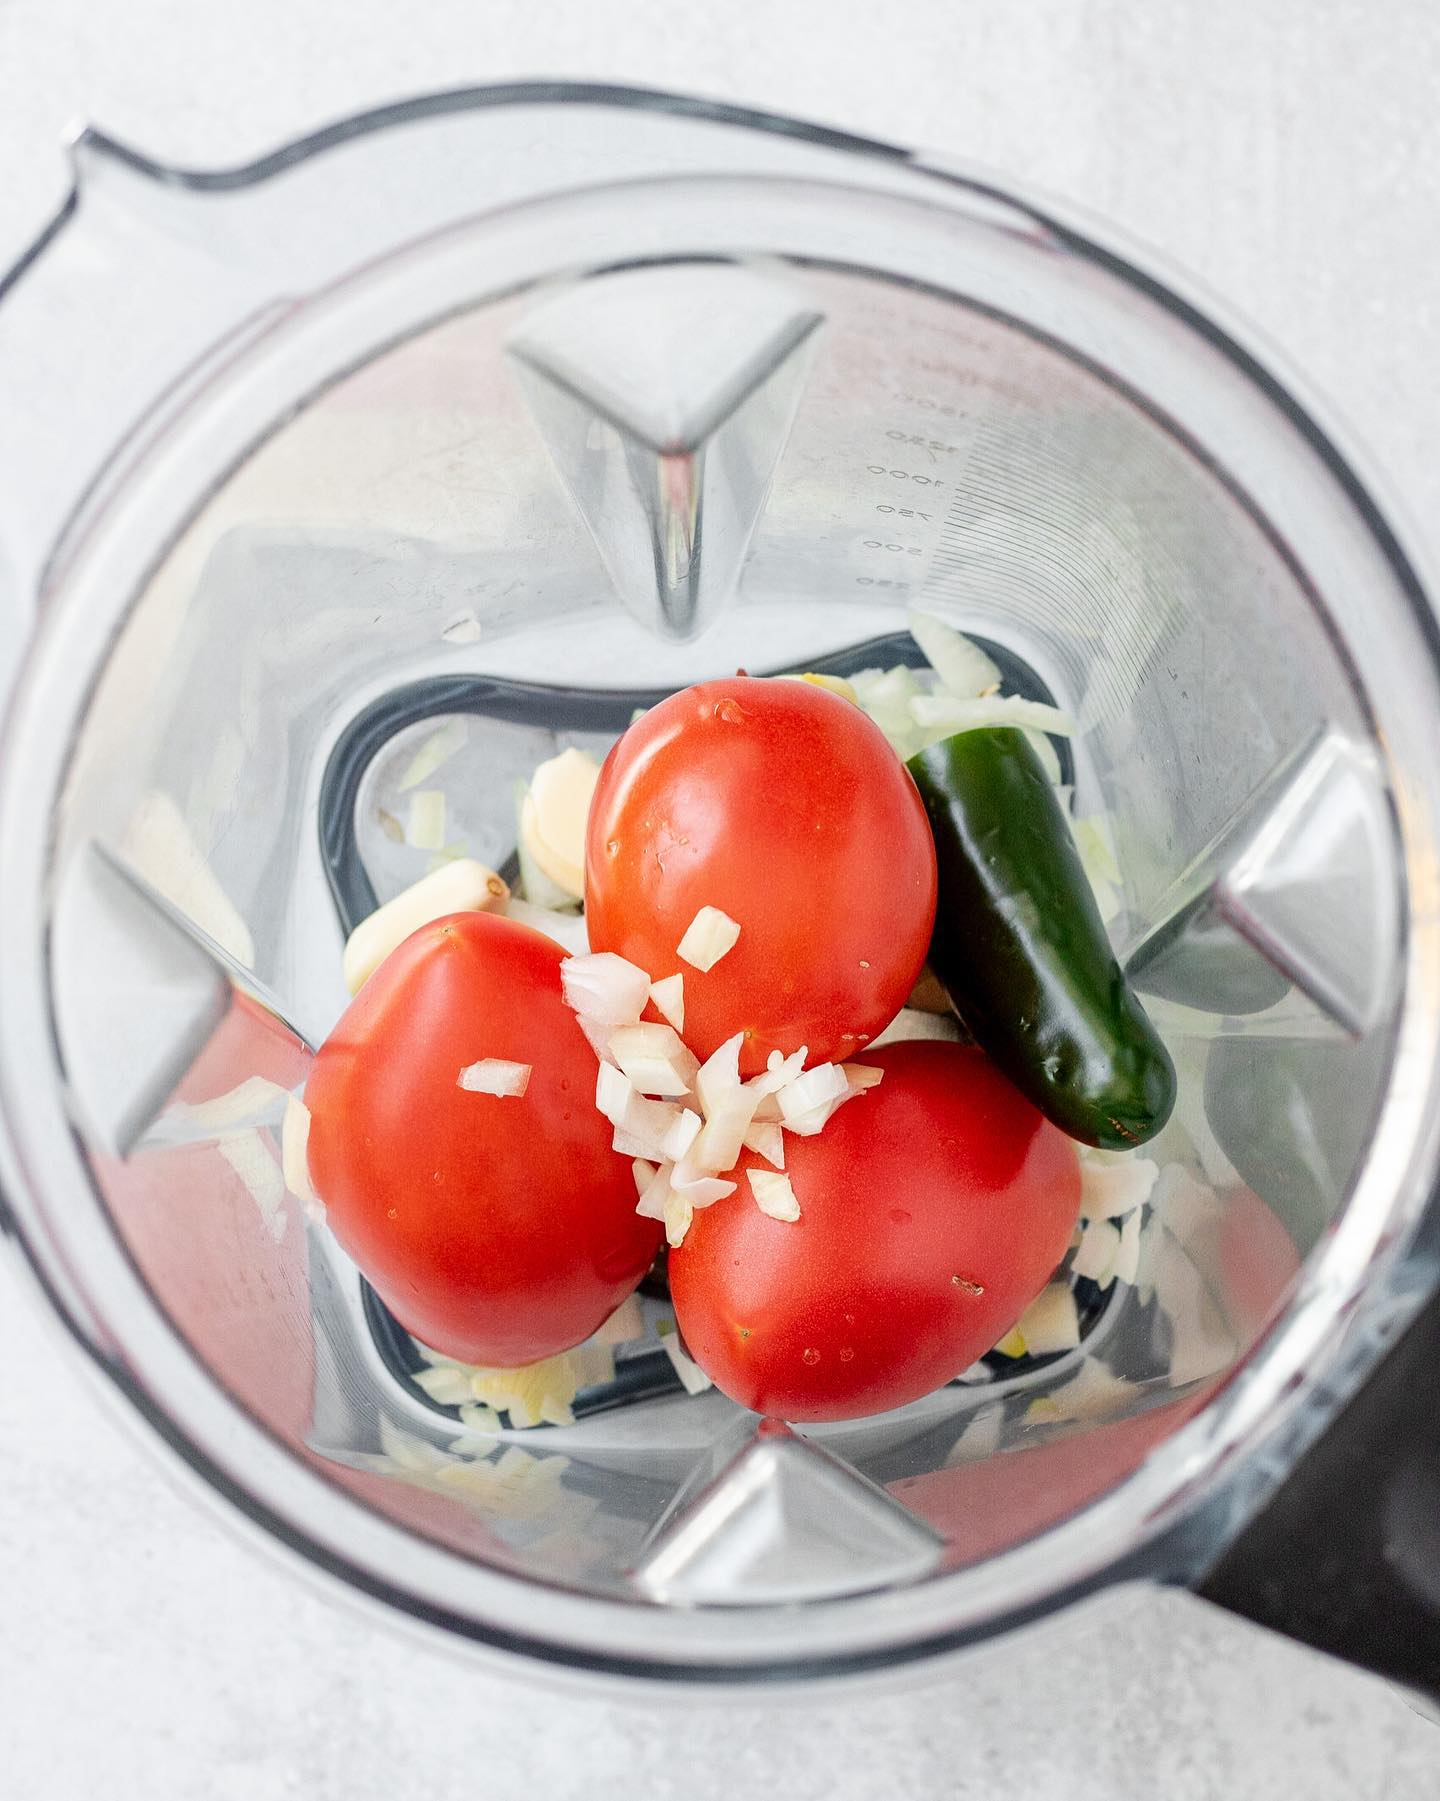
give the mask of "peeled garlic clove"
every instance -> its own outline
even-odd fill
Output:
[[[593,758],[571,747],[537,767],[521,810],[521,832],[528,853],[545,876],[570,895],[581,898],[584,892],[584,862],[586,827],[599,769]]]
[[[503,911],[509,891],[501,877],[474,859],[461,859],[437,869],[389,901],[357,926],[346,942],[342,968],[347,988],[353,996],[390,952],[422,926],[453,913]]]

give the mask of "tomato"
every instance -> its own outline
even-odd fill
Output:
[[[402,943],[369,978],[318,1054],[304,1095],[311,1114],[309,1170],[333,1231],[402,1324],[430,1347],[464,1361],[511,1368],[564,1350],[588,1338],[634,1288],[657,1252],[661,1228],[637,1216],[631,1163],[611,1149],[611,1127],[595,1108],[596,1058],[561,993],[562,948],[535,930],[494,915],[463,912],[426,925]],[[525,1095],[505,1098],[466,1091],[456,1084],[462,1068],[487,1057],[531,1064]]]
[[[816,1137],[785,1136],[787,1168],[802,1215],[796,1223],[776,1222],[758,1211],[742,1172],[737,1193],[696,1214],[681,1246],[670,1253],[668,1269],[677,1320],[690,1353],[727,1396],[756,1411],[795,1421],[843,1419],[897,1407],[939,1387],[981,1356],[1013,1325],[1062,1260],[1078,1215],[1081,1179],[1076,1146],[1029,1104],[980,1051],[949,1043],[905,1042],[865,1057],[886,1072],[882,1083],[845,1103]],[[747,1151],[738,1170],[770,1167]]]
[[[602,770],[590,810],[586,862],[586,909],[592,948],[617,952],[657,978],[684,974],[685,1039],[702,1058],[740,1029],[747,1033],[741,1071],[756,1074],[771,1051],[809,1047],[811,1062],[851,1056],[901,1009],[926,957],[935,913],[936,865],[932,838],[916,785],[874,723],[852,703],[813,685],[788,680],[735,678],[684,689],[647,712],[617,743]],[[706,973],[680,961],[676,948],[700,909],[714,906],[740,924],[739,941]]]

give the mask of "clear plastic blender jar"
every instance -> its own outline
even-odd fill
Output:
[[[870,1671],[980,1642],[1119,1580],[1177,1581],[1423,1688],[1437,1684],[1434,1582],[1422,1550],[1436,1435],[1414,1393],[1432,1347],[1440,978],[1440,661],[1433,607],[1354,462],[1233,331],[1092,230],[942,164],[804,125],[652,94],[532,86],[435,97],[345,124],[239,171],[175,172],[86,133],[70,203],[0,293],[0,359],[13,427],[0,444],[8,709],[0,766],[0,1152],[8,1228],[76,1342],[177,1453],[261,1528],[352,1587],[465,1640],[588,1671],[710,1683]],[[564,745],[604,751],[640,705],[734,668],[849,670],[915,660],[904,620],[916,602],[987,644],[1014,692],[1060,701],[1081,724],[1063,773],[1076,815],[1103,820],[1114,858],[1109,930],[1176,1061],[1181,1089],[1127,1284],[1076,1286],[1082,1341],[1061,1352],[985,1361],[921,1402],[880,1417],[793,1431],[684,1385],[652,1292],[621,1342],[593,1346],[567,1423],[474,1439],[443,1379],[283,1182],[275,1106],[345,1005],[339,950],[350,927],[428,867],[399,830],[418,755],[447,797],[445,845],[502,868],[515,851],[514,782]]]

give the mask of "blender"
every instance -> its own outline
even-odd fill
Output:
[[[946,163],[792,121],[650,92],[539,84],[433,96],[341,124],[238,170],[174,171],[91,131],[76,140],[72,198],[0,290],[0,358],[12,427],[0,444],[0,683],[0,1158],[6,1230],[78,1347],[163,1441],[260,1532],[351,1588],[462,1642],[589,1674],[716,1685],[855,1676],[981,1645],[1118,1582],[1173,1582],[1433,1696],[1440,1693],[1433,1538],[1437,1431],[1419,1392],[1440,1341],[1434,1194],[1440,1143],[1440,635],[1429,594],[1353,455],[1236,329],[1106,233]],[[1012,692],[1064,705],[1081,725],[1060,773],[1077,812],[1104,819],[1114,858],[1110,935],[1176,1062],[1180,1087],[1129,1283],[1075,1285],[1081,1342],[1059,1352],[984,1360],[920,1402],[878,1417],[794,1430],[701,1390],[663,1341],[664,1294],[644,1296],[629,1336],[595,1347],[572,1417],[478,1442],[424,1355],[282,1178],[281,1101],[344,1006],[344,937],[433,857],[397,830],[418,763],[447,796],[442,852],[510,866],[516,781],[566,746],[603,754],[640,706],[734,668],[833,672],[917,661],[904,622],[917,603],[985,645]]]

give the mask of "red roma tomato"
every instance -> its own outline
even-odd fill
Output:
[[[304,1096],[312,1116],[308,1168],[332,1229],[399,1320],[428,1346],[464,1361],[511,1368],[565,1350],[588,1337],[634,1288],[657,1252],[661,1228],[636,1216],[632,1166],[611,1149],[611,1127],[594,1107],[596,1060],[561,992],[562,949],[547,937],[511,920],[464,912],[426,925],[396,949],[365,984],[316,1058]],[[502,1098],[459,1088],[460,1070],[487,1057],[532,1065],[524,1096]]]
[[[812,1061],[850,1056],[892,1019],[910,992],[928,950],[936,903],[936,861],[930,829],[914,782],[876,726],[852,703],[813,685],[790,680],[739,678],[692,686],[654,707],[624,734],[602,769],[589,816],[585,904],[592,948],[617,952],[657,978],[684,974],[685,1039],[702,1058],[743,1028],[742,1072],[762,1070],[769,1052],[808,1046]],[[679,960],[676,947],[700,909],[714,906],[740,924],[739,942],[706,973]]]
[[[1043,1118],[978,1050],[946,1043],[906,1042],[882,1049],[863,1059],[886,1070],[884,1082],[843,1105],[816,1137],[785,1136],[787,1168],[802,1215],[797,1223],[780,1223],[760,1213],[742,1174],[738,1192],[699,1213],[667,1264],[678,1323],[691,1355],[728,1396],[758,1412],[796,1421],[845,1419],[898,1407],[941,1386],[996,1344],[1044,1285],[1065,1253],[1078,1214],[1081,1178],[1075,1145]],[[747,1152],[738,1169],[770,1167]]]

